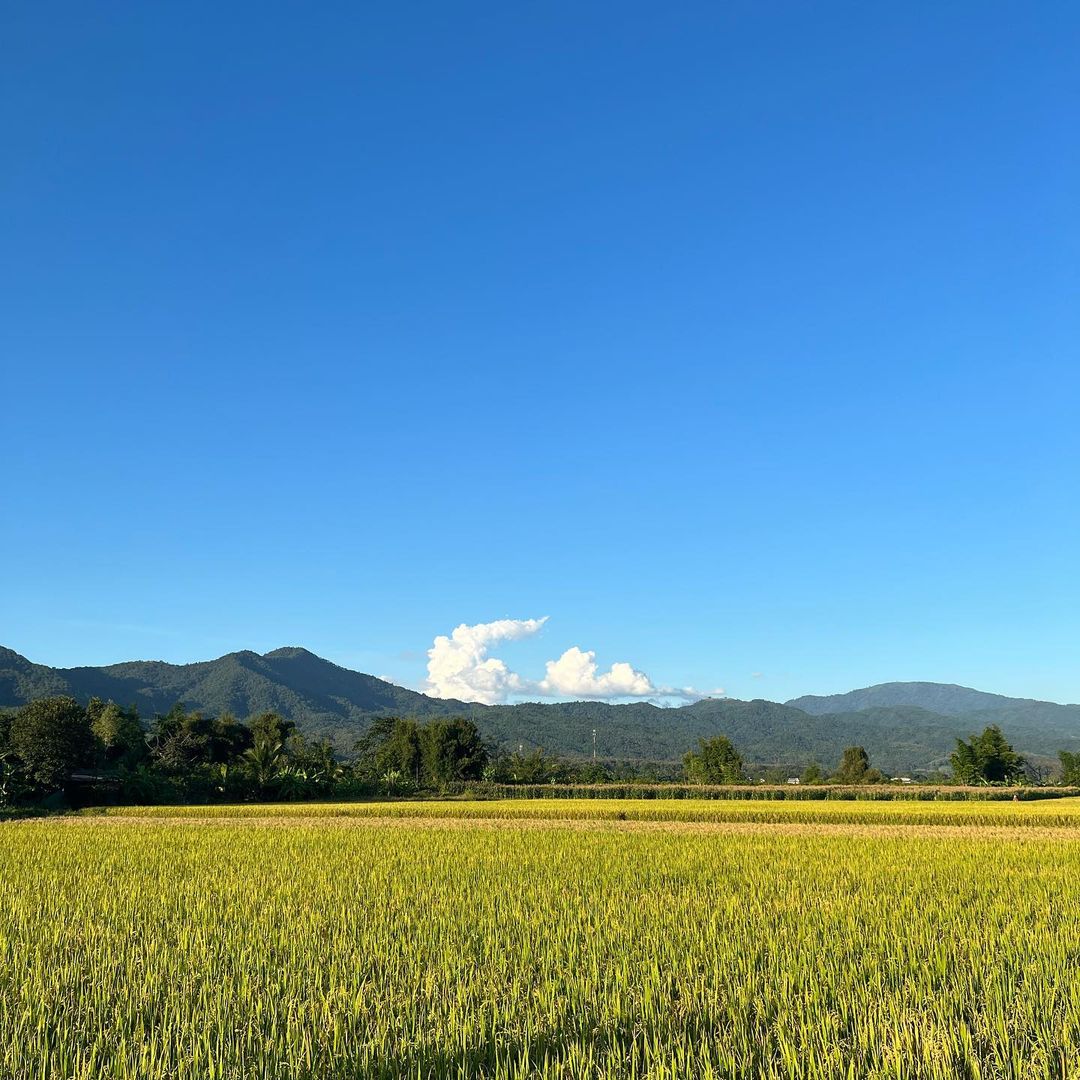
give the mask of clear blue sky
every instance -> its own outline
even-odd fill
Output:
[[[183,661],[299,643],[344,664],[420,686],[431,640],[460,624],[551,616],[540,633],[494,653],[531,680],[571,645],[641,668],[656,683],[780,699],[899,678],[953,681],[1016,694],[1080,701],[1080,66],[1080,11],[1070,3],[64,4],[8,2],[0,23],[2,488],[0,496],[0,641],[40,662],[73,666],[147,657]]]

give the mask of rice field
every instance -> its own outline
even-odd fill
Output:
[[[959,801],[750,800],[628,799],[588,799],[434,800],[400,800],[380,802],[254,804],[109,808],[85,812],[94,816],[172,820],[342,818],[363,820],[393,818],[422,819],[504,820],[617,821],[781,824],[785,823],[915,825],[967,825],[1017,827],[1080,827],[1080,797],[1024,802]]]
[[[458,802],[138,810],[0,825],[0,1076],[7,1080],[480,1077],[831,1078],[1080,1077],[1080,807],[1076,803],[914,804],[883,803],[671,804]]]

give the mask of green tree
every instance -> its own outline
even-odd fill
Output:
[[[250,731],[253,745],[261,741],[275,743],[280,743],[283,747],[295,729],[295,722],[286,719],[276,712],[269,711],[258,715],[249,720],[248,727]]]
[[[209,760],[210,724],[199,712],[188,713],[182,703],[177,703],[167,714],[155,716],[147,736],[147,743],[154,766],[166,774],[175,776],[191,772],[196,766]]]
[[[19,759],[10,746],[10,731],[15,711],[0,710],[0,807],[13,805],[31,793]]]
[[[177,704],[166,715],[156,717],[146,738],[152,760],[157,767],[174,776],[191,777],[201,772],[210,773],[205,767],[235,762],[255,741],[252,731],[227,712],[216,718],[202,716],[201,712],[187,712],[182,704]],[[275,742],[274,733],[280,729],[267,723],[260,731],[266,741]]]
[[[77,768],[88,765],[93,758],[96,743],[84,708],[72,697],[54,697],[33,701],[20,710],[12,720],[9,735],[9,750],[17,756],[24,774],[32,783],[46,790],[62,789]]]
[[[446,719],[435,719],[421,729],[421,753],[424,778],[439,785],[454,781],[481,779],[488,760],[488,754],[475,723],[465,717],[454,717]]]
[[[833,776],[834,781],[841,784],[860,784],[868,782],[867,776],[870,771],[870,760],[867,752],[863,746],[852,746],[844,749],[841,760]]]
[[[250,728],[241,722],[231,713],[225,712],[209,722],[205,728],[207,740],[206,753],[207,760],[213,764],[228,764],[235,761],[248,749],[254,745],[255,738]]]
[[[398,718],[394,722],[389,735],[376,752],[376,775],[381,776],[388,772],[396,771],[419,786],[421,781],[422,756],[421,747],[421,729],[415,720],[407,718]]]
[[[724,736],[716,736],[709,739],[699,739],[699,751],[688,751],[683,760],[686,777],[690,783],[729,784],[744,782],[743,760],[729,739]]]
[[[361,780],[370,781],[379,779],[384,770],[380,770],[381,758],[387,745],[391,741],[398,718],[393,716],[378,716],[373,719],[365,732],[355,743],[352,769],[355,777]]]
[[[974,736],[967,742],[958,739],[956,749],[950,759],[955,779],[964,784],[993,783],[1011,783],[1023,776],[1026,760],[1014,751],[997,725],[992,725],[985,728],[981,735]]]
[[[825,775],[819,763],[813,762],[806,767],[801,775],[801,783],[809,785],[820,784],[824,783],[826,779]]]
[[[532,784],[540,784],[561,782],[566,779],[568,772],[567,765],[555,756],[546,755],[542,747],[527,751],[518,750],[507,756],[497,758],[490,766],[490,778],[500,782]]]
[[[11,806],[21,801],[33,792],[16,758],[8,752],[0,750],[0,807]]]
[[[979,762],[974,737],[970,743],[958,739],[956,749],[950,757],[950,762],[954,780],[962,784],[975,784],[981,779]]]
[[[344,773],[337,761],[332,745],[326,740],[310,740],[301,734],[295,733],[289,737],[284,749],[287,760],[286,772],[290,797],[311,797],[328,792],[343,778]]]
[[[1072,753],[1062,750],[1058,754],[1062,769],[1061,784],[1069,786],[1080,786],[1080,752]]]
[[[133,764],[145,755],[147,750],[144,732],[135,709],[123,709],[113,701],[105,702],[95,696],[87,705],[86,711],[91,730],[103,749],[105,761],[110,764],[122,761]]]
[[[259,797],[265,797],[270,793],[286,763],[282,750],[282,744],[262,737],[244,753],[243,760]]]
[[[590,761],[578,767],[576,778],[577,782],[584,784],[604,784],[611,782],[611,771],[607,765],[598,761]]]

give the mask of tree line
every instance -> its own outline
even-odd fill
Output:
[[[460,782],[524,783],[583,783],[659,779],[646,768],[595,763],[572,764],[538,750],[501,753],[485,742],[471,718],[439,717],[423,722],[408,718],[380,717],[374,720],[346,759],[326,740],[313,740],[296,731],[294,723],[270,711],[242,721],[227,713],[214,717],[179,706],[144,723],[136,709],[93,698],[85,707],[72,697],[41,698],[14,712],[0,713],[0,806],[70,801],[109,801],[138,804],[185,802],[343,798],[440,790]]]
[[[293,722],[269,711],[244,722],[229,714],[210,718],[179,705],[145,725],[136,710],[94,698],[85,707],[69,696],[40,699],[0,719],[0,803],[39,802],[77,791],[113,794],[121,802],[144,803],[231,800],[297,799],[370,794],[381,780],[397,788],[437,787],[453,780],[480,779],[489,757],[475,725],[466,718],[438,718],[422,725],[410,721],[376,722],[360,744],[354,760],[344,762],[327,740],[312,740],[297,732]]]
[[[597,761],[571,762],[536,749],[500,752],[484,741],[474,722],[466,717],[438,717],[425,722],[399,717],[377,717],[357,742],[352,755],[344,760],[328,741],[305,738],[290,720],[270,711],[242,721],[227,713],[213,718],[179,705],[145,723],[135,709],[94,698],[85,706],[69,696],[39,699],[16,711],[0,714],[0,806],[84,800],[147,803],[342,798],[441,790],[458,783],[539,784],[594,784],[677,779],[645,765],[618,765]],[[959,740],[951,759],[953,782],[966,784],[1010,784],[1024,779],[1027,764],[995,725],[967,741]],[[683,758],[681,778],[693,784],[742,784],[750,780],[746,764],[729,738],[704,739]],[[798,777],[802,783],[871,784],[886,782],[862,746],[851,746],[830,772],[812,763]],[[1060,753],[1063,784],[1080,786],[1080,753]],[[783,783],[789,770],[776,770],[759,778]]]
[[[952,782],[965,785],[996,784],[1015,784],[1029,777],[1029,762],[1012,748],[997,725],[991,725],[968,740],[958,739],[950,760]],[[747,783],[749,779],[741,756],[728,738],[722,736],[699,740],[699,749],[687,753],[683,760],[686,778],[690,783],[731,784]],[[836,768],[828,773],[817,763],[809,764],[799,776],[791,777],[786,770],[776,769],[762,779],[779,783],[796,778],[800,783],[858,785],[886,783],[889,778],[872,766],[866,749],[861,746],[846,747]],[[1080,753],[1060,751],[1061,784],[1067,786],[1080,786]]]

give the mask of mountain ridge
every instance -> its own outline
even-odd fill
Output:
[[[847,744],[865,745],[875,763],[888,772],[926,771],[944,765],[957,740],[990,723],[999,723],[1021,752],[1049,757],[1059,749],[1080,750],[1080,706],[1006,697],[951,684],[888,683],[836,695],[800,697],[781,703],[758,699],[705,698],[679,707],[662,707],[650,702],[614,703],[600,701],[534,702],[492,706],[435,698],[335,664],[299,646],[283,646],[262,654],[244,649],[210,660],[178,665],[160,661],[129,661],[98,667],[55,668],[34,663],[10,648],[0,647],[0,707],[16,707],[38,697],[67,693],[83,702],[95,696],[137,706],[144,718],[168,711],[176,703],[211,714],[230,712],[242,718],[265,711],[278,711],[311,736],[328,738],[345,752],[379,715],[431,716],[458,714],[472,716],[486,738],[503,749],[537,746],[566,756],[589,757],[596,728],[600,755],[608,759],[676,760],[699,739],[722,733],[732,739],[750,762],[795,768],[813,761],[831,767]]]
[[[1017,698],[979,690],[961,685],[918,681],[883,683],[842,693],[829,695],[806,695],[788,700],[784,703],[812,714],[820,714],[844,710],[853,711],[878,706],[915,705],[943,715],[958,715],[1024,706],[1053,706],[1059,708],[1072,708],[1080,706],[1057,703],[1035,698]]]

